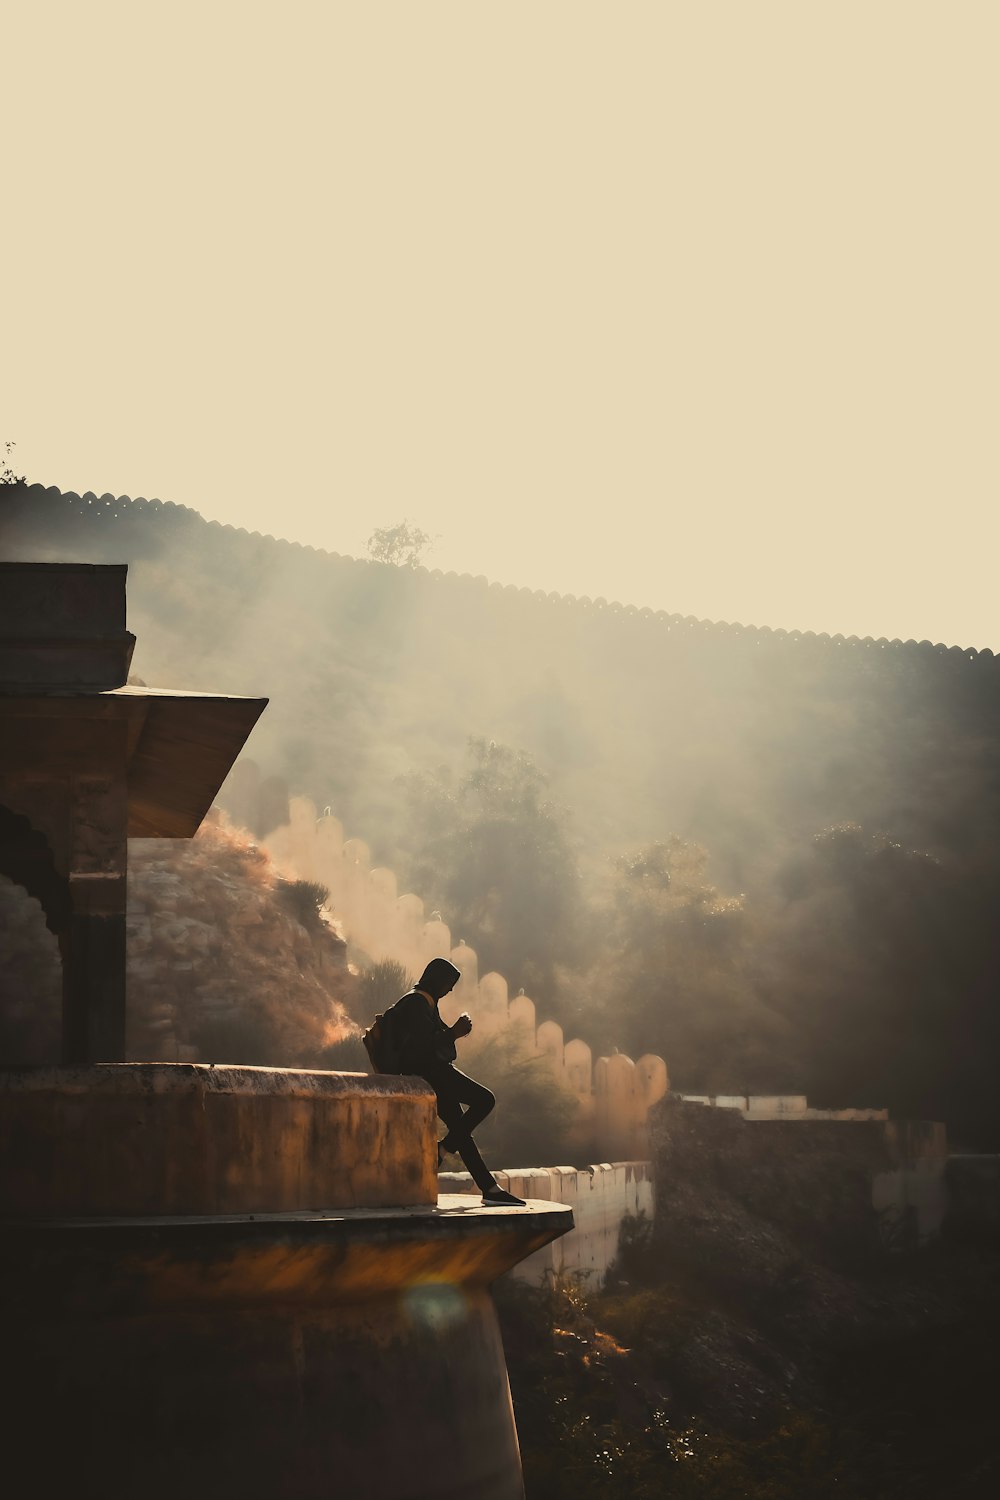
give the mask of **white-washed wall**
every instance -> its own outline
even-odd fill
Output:
[[[494,1174],[500,1184],[521,1198],[559,1202],[573,1207],[575,1227],[571,1232],[539,1250],[518,1265],[510,1274],[539,1285],[549,1273],[586,1275],[589,1287],[602,1286],[607,1270],[617,1256],[622,1222],[626,1215],[653,1217],[655,1202],[652,1163],[644,1160],[595,1164],[583,1170],[567,1166],[513,1169]],[[467,1173],[440,1173],[439,1193],[479,1196],[478,1190]]]
[[[456,944],[448,926],[437,914],[427,917],[422,900],[413,893],[399,894],[395,875],[389,869],[370,867],[370,851],[361,839],[345,839],[342,825],[327,811],[320,817],[310,800],[291,798],[289,823],[269,834],[264,843],[279,869],[289,878],[315,880],[330,890],[329,906],[350,942],[374,960],[394,959],[416,978],[431,957],[448,955],[463,975],[451,997],[457,1010],[468,1010],[475,1024],[467,1055],[474,1058],[475,1046],[503,1032],[518,1037],[524,1051],[543,1058],[557,1081],[576,1097],[575,1142],[585,1149],[594,1143],[610,1157],[645,1159],[649,1153],[647,1116],[651,1106],[669,1090],[666,1062],[650,1053],[634,1061],[621,1053],[595,1060],[587,1043],[577,1037],[566,1041],[558,1024],[547,1019],[539,1022],[534,1001],[523,993],[510,998],[506,979],[495,971],[480,976],[476,952],[460,939]]]

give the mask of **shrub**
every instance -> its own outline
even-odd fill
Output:
[[[285,881],[278,888],[280,896],[286,907],[295,919],[308,929],[315,929],[322,925],[322,910],[330,896],[329,889],[317,882],[305,880]]]
[[[387,959],[374,962],[360,974],[356,990],[356,1014],[358,1021],[367,1026],[376,1014],[383,1012],[411,989],[413,980],[405,966],[395,960]]]

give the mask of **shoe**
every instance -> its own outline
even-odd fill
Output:
[[[498,1186],[492,1191],[483,1193],[482,1200],[483,1206],[526,1206],[526,1202]]]
[[[437,1148],[437,1168],[439,1172],[444,1168],[446,1157],[456,1158],[458,1154],[445,1147],[439,1142]]]

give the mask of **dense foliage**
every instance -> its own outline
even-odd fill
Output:
[[[580,886],[576,856],[566,834],[566,814],[547,799],[546,779],[528,754],[476,738],[470,740],[464,772],[457,777],[447,765],[431,773],[412,773],[402,781],[411,882],[429,904],[447,912],[454,932],[473,935],[482,973],[496,968],[533,993],[551,993],[556,965],[574,961],[579,951]]]

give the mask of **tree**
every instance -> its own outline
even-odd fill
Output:
[[[414,979],[403,965],[396,960],[384,959],[372,963],[361,972],[355,989],[354,1018],[366,1028],[370,1026],[376,1014],[386,1011],[399,999],[411,989]]]
[[[369,560],[394,566],[413,568],[418,565],[425,550],[436,539],[418,527],[410,525],[405,517],[394,526],[375,529],[366,543]]]
[[[0,469],[0,485],[24,485],[26,476],[17,474],[12,467],[10,461],[12,451],[16,444],[11,441],[5,441],[4,446],[5,452]]]
[[[676,1085],[685,1091],[735,1093],[774,1088],[788,1084],[785,1050],[777,1045],[788,1025],[759,998],[755,984],[754,946],[743,896],[725,897],[707,878],[708,855],[701,847],[675,835],[615,860],[611,890],[593,926],[600,936],[600,955],[576,985],[580,1010],[574,1020],[596,1049],[619,1045],[635,1057],[647,1052],[663,1054]]]
[[[818,832],[806,853],[788,864],[781,877],[787,903],[774,913],[767,941],[775,991],[802,1037],[802,1091],[811,1091],[820,1105],[886,1105],[898,1117],[945,1119],[962,1145],[995,1150],[1000,1134],[994,1075],[1000,1036],[1000,953],[995,936],[1000,882],[993,853],[934,856],[857,824],[840,824]]]
[[[527,753],[480,738],[471,738],[465,774],[458,779],[446,768],[433,775],[414,775],[402,779],[410,810],[409,848],[416,851],[406,872],[413,885],[442,910],[453,932],[477,948],[481,971],[496,968],[516,987],[522,986],[541,999],[552,985],[555,966],[574,956],[579,898],[579,878],[565,813],[547,798],[547,780]]]

